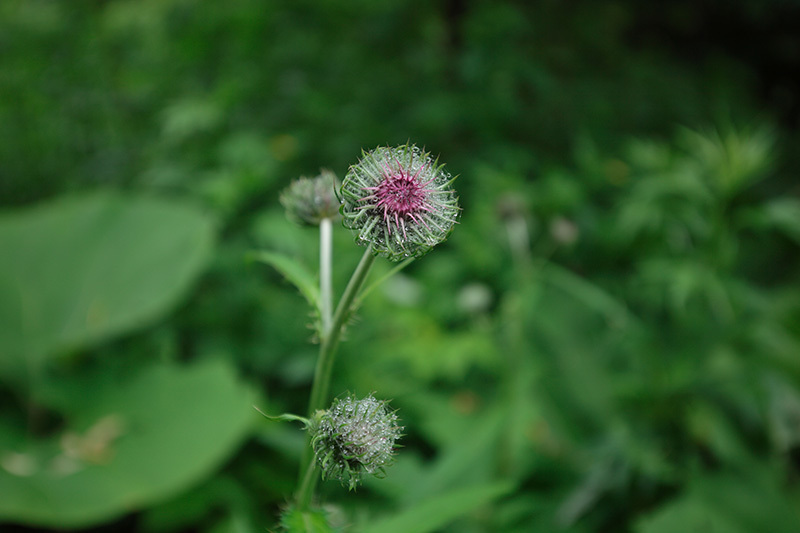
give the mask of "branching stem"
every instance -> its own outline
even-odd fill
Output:
[[[321,334],[320,348],[309,403],[309,418],[313,417],[316,411],[324,409],[327,403],[336,350],[343,329],[352,311],[357,297],[375,260],[372,245],[368,245],[360,261],[348,283],[332,317],[330,326],[327,330],[323,327]],[[310,505],[316,483],[315,466],[310,441],[303,452],[299,481],[300,485],[296,496],[297,508],[301,511],[307,510]],[[323,292],[322,296],[323,322],[324,320],[325,296]]]

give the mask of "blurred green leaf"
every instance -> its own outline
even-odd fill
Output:
[[[264,529],[259,526],[254,525],[248,516],[240,512],[235,511],[212,527],[208,529],[208,533],[263,533]]]
[[[231,366],[218,360],[187,367],[168,365],[152,366],[126,382],[92,391],[90,398],[74,404],[75,411],[67,414],[72,426],[51,439],[34,441],[13,450],[2,450],[0,477],[0,518],[33,525],[57,527],[80,527],[101,522],[172,496],[208,475],[235,449],[251,428],[256,415],[252,408],[253,393],[239,382]],[[10,459],[27,459],[27,469],[9,469]]]
[[[702,475],[689,481],[686,493],[639,522],[636,533],[672,533],[677,531],[691,533],[760,533],[768,531],[772,533],[793,533],[800,530],[800,515],[797,511],[796,494],[788,492],[782,481],[775,479],[780,476],[761,466],[748,466],[744,473],[736,474],[731,473],[712,475]]]
[[[224,117],[223,109],[212,99],[205,97],[187,97],[173,103],[164,109],[162,113],[162,136],[168,143],[176,143],[184,141],[192,136],[212,130],[220,125]]]
[[[397,501],[416,503],[429,500],[454,488],[475,485],[491,476],[495,467],[498,453],[502,449],[500,443],[506,432],[504,413],[497,409],[493,409],[486,412],[470,416],[460,431],[453,431],[451,435],[452,443],[448,446],[440,447],[441,453],[437,460],[427,465],[421,476],[416,479],[400,480],[395,488]],[[426,424],[452,424],[454,420],[446,420],[441,416],[435,416],[433,420],[427,420]],[[408,485],[414,483],[415,491],[408,491]]]
[[[698,304],[713,317],[721,321],[728,321],[736,317],[731,284],[708,262],[691,259],[653,258],[642,262],[639,266],[639,275],[643,287],[652,292],[654,299],[659,298],[678,316],[685,316],[689,308],[694,304]]]
[[[733,196],[764,177],[772,165],[774,159],[775,137],[770,129],[762,127],[747,129],[736,129],[730,128],[725,131],[702,132],[689,130],[683,130],[682,140],[705,169],[712,186],[724,196]]]
[[[19,374],[27,366],[36,370],[44,360],[68,349],[80,347],[147,324],[166,312],[185,292],[208,260],[213,246],[213,224],[210,218],[190,205],[151,197],[110,193],[95,194],[63,198],[27,209],[3,213],[0,217],[0,324],[0,375],[8,373]]]
[[[703,443],[718,457],[733,464],[740,463],[748,459],[747,450],[736,431],[729,417],[717,406],[709,402],[698,400],[689,405],[685,426],[688,433],[699,442]]]
[[[753,208],[745,213],[744,222],[754,227],[769,229],[774,229],[781,232],[798,244],[800,244],[800,199],[794,198],[776,198],[760,206]]]
[[[272,266],[297,288],[306,299],[315,309],[319,310],[320,300],[319,288],[315,276],[309,271],[303,265],[291,258],[282,254],[264,251],[254,252],[250,255],[252,259]]]
[[[328,522],[328,513],[323,510],[315,510],[301,511],[294,509],[289,509],[281,519],[281,525],[287,533],[333,533],[333,529]]]
[[[456,489],[438,496],[427,499],[397,514],[370,524],[360,531],[363,533],[427,533],[435,531],[452,521],[481,507],[509,493],[514,487],[513,483],[501,482]]]
[[[222,519],[228,525],[233,517],[249,507],[250,501],[247,488],[230,476],[222,473],[170,499],[149,508],[140,515],[139,521],[143,530],[152,533],[160,533],[185,530],[197,523],[208,523],[219,515],[220,510],[225,509],[229,514],[228,520]]]
[[[767,531],[771,533],[795,533],[800,530],[800,514],[797,503],[798,495],[796,488],[789,486],[785,480],[785,470],[781,467],[774,468],[765,462],[755,464],[749,463],[739,463],[741,471],[700,476],[689,484],[689,490],[733,519],[735,523],[753,533],[759,533]]]
[[[599,286],[555,264],[551,264],[543,271],[543,276],[549,284],[565,293],[584,305],[589,310],[596,312],[604,317],[610,327],[617,328],[630,325],[635,322],[635,318],[628,309],[625,304]]]
[[[735,520],[710,506],[701,500],[688,496],[664,506],[655,513],[640,521],[635,532],[639,533],[757,533],[737,524]]]

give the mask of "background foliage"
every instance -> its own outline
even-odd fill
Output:
[[[250,407],[304,413],[315,358],[306,303],[276,271],[245,258],[252,249],[285,254],[314,269],[317,236],[286,221],[276,197],[292,178],[328,167],[341,176],[363,148],[413,141],[438,154],[457,179],[464,217],[450,240],[370,295],[342,347],[333,389],[392,398],[405,427],[404,447],[387,477],[349,494],[332,482],[321,485],[333,525],[366,532],[797,532],[800,528],[797,458],[800,447],[800,191],[797,187],[800,41],[792,26],[800,6],[791,0],[645,3],[630,1],[258,1],[126,0],[90,1],[6,0],[0,7],[0,526],[6,532],[39,530],[256,532],[276,529],[280,509],[293,490],[303,436],[296,426],[265,422]],[[336,286],[340,291],[361,253],[345,230],[335,231]]]

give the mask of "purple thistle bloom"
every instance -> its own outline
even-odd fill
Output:
[[[447,238],[458,218],[460,212],[456,194],[452,187],[453,178],[429,154],[413,145],[408,144],[397,148],[379,147],[362,155],[361,160],[350,168],[344,179],[339,195],[342,201],[341,211],[345,226],[356,232],[356,241],[361,245],[372,244],[375,252],[394,261],[422,255]]]

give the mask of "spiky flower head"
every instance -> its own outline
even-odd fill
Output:
[[[336,399],[328,410],[317,412],[308,425],[312,438],[311,443],[317,462],[321,469],[324,478],[336,479],[352,490],[357,486],[365,475],[370,474],[380,477],[384,474],[384,469],[392,463],[396,440],[401,436],[402,427],[398,426],[396,413],[388,409],[387,402],[377,400],[371,394],[359,401],[355,396],[349,395],[340,399]]]
[[[326,169],[322,169],[320,174],[313,178],[302,177],[293,181],[280,195],[280,201],[286,210],[287,218],[301,225],[318,226],[323,218],[334,218],[338,216],[340,203],[335,193],[338,182],[334,173]]]
[[[344,225],[354,231],[357,243],[364,245],[371,244],[375,252],[394,261],[422,255],[447,238],[458,218],[460,212],[457,196],[451,184],[454,180],[430,154],[410,144],[394,148],[380,147],[363,154],[358,163],[350,167],[343,181],[339,195],[342,201],[341,211]]]

